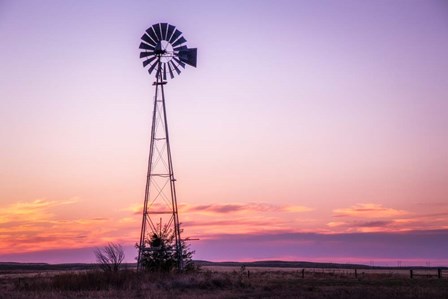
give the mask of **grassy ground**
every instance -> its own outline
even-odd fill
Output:
[[[187,274],[168,274],[164,275],[147,273],[139,275],[134,271],[130,270],[113,273],[105,273],[91,270],[87,271],[48,272],[33,276],[25,275],[1,276],[0,281],[0,298],[184,298],[334,298],[358,298],[363,299],[386,298],[412,298],[431,299],[448,298],[448,278],[441,279],[425,277],[411,279],[407,276],[390,273],[360,273],[355,277],[353,271],[319,271],[307,269],[303,279],[301,270],[256,269],[248,268],[221,270],[203,268],[200,272]]]

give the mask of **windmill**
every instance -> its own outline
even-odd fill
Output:
[[[182,252],[175,182],[171,152],[165,101],[164,85],[166,85],[168,74],[171,79],[180,74],[187,64],[196,68],[197,56],[197,48],[189,48],[185,45],[186,41],[181,32],[174,26],[167,23],[158,23],[148,28],[141,38],[140,48],[141,50],[140,57],[143,61],[143,67],[147,68],[149,74],[156,76],[153,85],[155,89],[154,104],[152,118],[151,135],[144,203],[138,257],[138,270],[141,266],[142,255],[146,251],[153,251],[159,249],[148,244],[148,233],[160,236],[170,230],[174,233],[176,255],[181,258]],[[182,270],[183,266],[182,259],[179,258],[178,270]]]

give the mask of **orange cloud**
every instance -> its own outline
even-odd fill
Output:
[[[69,206],[78,202],[74,199],[57,201],[50,201],[43,199],[37,199],[26,202],[19,202],[0,208],[0,253],[28,252],[33,251],[63,248],[76,248],[88,246],[96,246],[112,239],[116,240],[117,236],[128,235],[123,232],[117,233],[121,230],[130,230],[134,228],[127,227],[120,219],[116,219],[101,217],[90,218],[76,217],[76,215],[70,215],[76,218],[69,220],[60,218],[53,210],[62,206]],[[135,230],[139,230],[136,226]]]
[[[312,211],[313,209],[308,207],[296,205],[278,205],[263,203],[246,203],[242,204],[236,203],[232,203],[228,204],[218,204],[196,205],[185,205],[181,206],[181,210],[185,212],[197,212],[206,213],[221,214],[243,212],[281,212],[298,213]]]
[[[327,225],[331,230],[332,233],[339,232],[399,232],[415,230],[431,230],[446,229],[448,221],[448,211],[441,210],[440,212],[431,214],[425,214],[411,213],[407,211],[390,208],[387,208],[379,204],[368,203],[358,204],[348,208],[333,209],[334,217],[342,220],[328,222]]]
[[[294,231],[298,230],[305,231],[305,223],[309,220],[297,215],[314,210],[308,207],[297,205],[279,205],[264,203],[251,203],[200,204],[199,205],[191,204],[183,204],[179,205],[180,220],[187,235],[199,236],[203,239],[205,235],[220,233],[247,233],[263,231],[275,231],[289,229]],[[134,214],[121,222],[136,223],[141,222],[142,204],[132,204],[122,210]],[[156,210],[158,207],[153,206]]]
[[[222,233],[251,233],[265,231],[307,231],[306,227],[310,228],[310,219],[297,215],[314,210],[312,208],[299,205],[279,205],[267,203],[252,203],[195,204],[185,203],[179,205],[180,220],[185,231],[186,236],[198,237],[202,239],[206,238],[211,235]],[[121,220],[122,223],[134,224],[135,228],[139,228],[138,224],[141,220],[142,204],[134,204],[122,209],[126,212],[130,213],[134,216]],[[164,219],[162,223],[167,223]]]
[[[360,203],[362,204],[357,204],[349,208],[337,209],[333,210],[334,214],[335,213],[334,217],[352,217],[373,218],[395,217],[408,214],[408,212],[402,210],[398,210],[390,208],[385,208],[380,204],[368,203]]]
[[[48,201],[44,199],[37,199],[30,202],[19,202],[0,209],[0,223],[7,223],[13,221],[37,221],[42,219],[46,219],[52,216],[52,214],[48,212],[48,209],[54,207],[58,206],[71,204],[77,202],[73,198],[72,200],[60,201]]]
[[[283,209],[284,211],[292,213],[296,213],[309,212],[314,210],[314,209],[309,207],[297,205],[292,205],[290,206],[284,206]]]
[[[310,220],[302,216],[303,213],[314,210],[312,208],[296,205],[279,205],[267,203],[255,203],[235,203],[215,204],[197,205],[185,204],[180,207],[180,217],[187,235],[197,236],[202,239],[215,234],[268,232],[289,230],[290,231],[305,231],[310,228],[309,222]]]
[[[344,221],[332,221],[326,224],[335,232],[376,232],[399,231],[409,230],[406,224],[410,224],[399,217],[410,214],[406,211],[383,207],[381,204],[367,203],[360,203],[347,208],[333,209],[334,217],[340,218],[344,218]]]
[[[347,222],[339,221],[335,221],[327,223],[327,226],[332,227],[339,227],[347,225]]]
[[[138,204],[136,203],[122,209],[121,210],[121,211],[130,212],[134,214],[142,214],[143,206],[144,205],[140,203]]]

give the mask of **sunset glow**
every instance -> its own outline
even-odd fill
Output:
[[[448,4],[444,1],[204,1],[159,3],[154,1],[22,1],[0,0],[0,121],[0,261],[52,262],[94,262],[93,249],[113,241],[124,245],[128,262],[134,262],[141,223],[148,154],[153,94],[152,79],[142,67],[137,51],[141,34],[149,25],[167,21],[181,28],[190,44],[198,48],[198,67],[188,69],[166,85],[167,109],[180,217],[185,237],[191,237],[196,259],[247,261],[273,259],[388,264],[448,265],[448,14]]]

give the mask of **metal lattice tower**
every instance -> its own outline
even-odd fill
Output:
[[[140,269],[142,256],[145,251],[158,250],[149,245],[148,239],[154,234],[161,236],[170,230],[174,233],[175,241],[175,250],[179,259],[178,270],[183,269],[180,229],[175,182],[168,127],[164,87],[167,83],[167,72],[172,80],[175,71],[178,76],[186,64],[196,67],[197,48],[191,49],[184,45],[186,41],[181,32],[172,25],[165,23],[161,23],[150,26],[142,37],[142,41],[139,47],[142,51],[139,56],[143,59],[143,66],[147,67],[150,75],[155,74],[155,80],[153,84],[155,91],[152,120],[150,146],[143,212],[138,257],[138,269]]]

